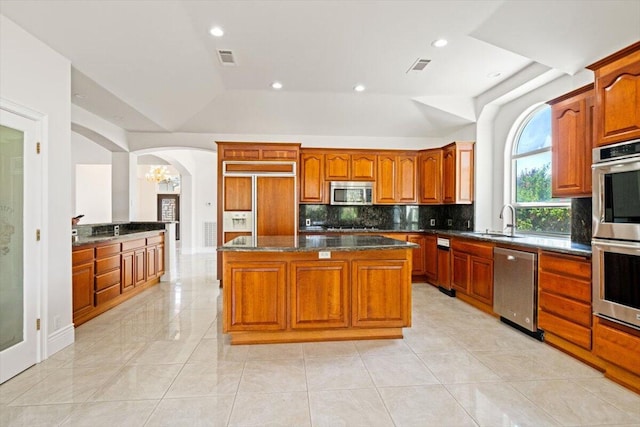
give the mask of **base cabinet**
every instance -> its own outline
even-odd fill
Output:
[[[493,244],[457,239],[451,240],[451,263],[452,267],[451,272],[451,287],[461,294],[459,297],[473,303],[485,311],[492,312],[493,302]],[[466,299],[465,296],[470,298],[471,300]]]
[[[73,317],[74,325],[78,326],[135,295],[148,287],[158,283],[160,277],[164,272],[164,231],[160,235],[144,238],[135,238],[116,243],[90,244],[74,248],[72,253],[73,273],[72,280],[73,302]]]
[[[410,249],[367,251],[333,251],[330,259],[318,259],[318,252],[245,252],[223,251],[223,331],[230,334],[232,344],[314,341],[345,339],[402,338],[402,327],[411,326],[411,290]]]

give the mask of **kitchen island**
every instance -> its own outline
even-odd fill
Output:
[[[222,256],[223,270],[223,332],[230,335],[232,344],[241,344],[387,338],[402,338],[402,328],[411,326],[411,265],[412,249],[418,245],[375,235],[325,236],[320,235],[298,236],[261,236],[254,238],[247,236],[238,237],[218,248]]]

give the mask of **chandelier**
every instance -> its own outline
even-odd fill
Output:
[[[151,166],[149,171],[144,175],[147,181],[159,183],[169,181],[173,178],[169,173],[167,166]]]

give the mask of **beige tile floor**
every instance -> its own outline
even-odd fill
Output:
[[[548,426],[640,425],[640,397],[604,378],[602,374],[558,351],[504,325],[497,320],[420,282],[413,285],[413,325],[402,340],[357,341],[273,345],[231,346],[221,333],[219,288],[215,279],[215,255],[180,256],[178,281],[161,284],[76,329],[76,343],[0,386],[0,426],[253,426]]]

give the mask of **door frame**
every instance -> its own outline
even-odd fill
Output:
[[[176,193],[177,194],[167,193],[157,193],[157,220],[162,222],[161,213],[161,199],[174,199],[176,202],[176,215],[175,219],[176,223],[176,240],[180,240],[179,223],[180,225],[180,194]]]
[[[47,315],[48,309],[47,302],[48,294],[44,283],[48,264],[46,254],[46,243],[48,239],[47,230],[43,225],[48,214],[48,206],[43,202],[48,190],[47,182],[44,178],[47,173],[47,148],[48,143],[47,136],[47,115],[0,97],[0,110],[23,118],[32,122],[34,130],[33,141],[25,141],[25,143],[36,141],[40,143],[40,149],[35,157],[33,168],[34,175],[30,185],[29,190],[36,193],[33,197],[39,206],[31,221],[34,228],[40,229],[40,240],[32,245],[24,245],[24,249],[31,248],[36,253],[30,253],[29,258],[38,268],[32,269],[34,282],[32,306],[36,319],[40,319],[40,328],[36,330],[34,339],[35,349],[35,364],[43,361],[43,355],[47,354],[47,343],[46,338],[48,334]],[[30,233],[25,230],[25,239]],[[32,147],[35,153],[36,147]]]

